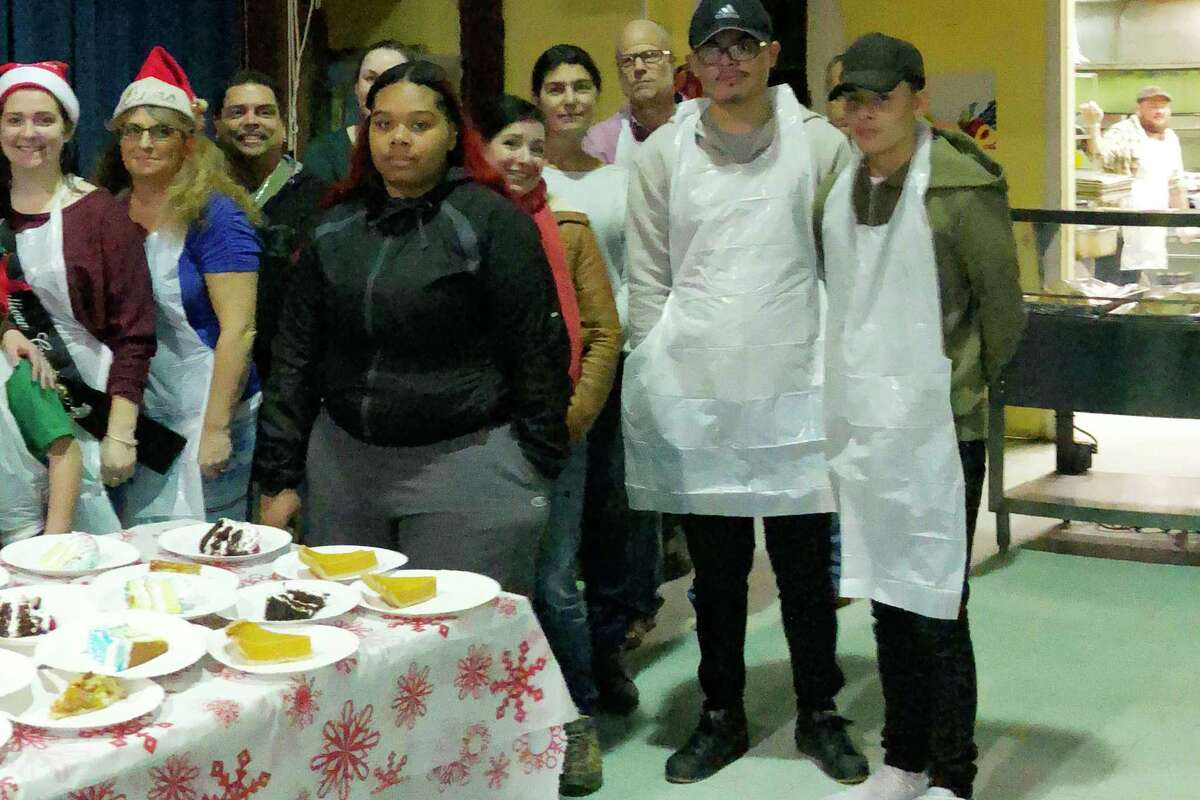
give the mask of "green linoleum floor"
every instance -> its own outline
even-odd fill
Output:
[[[971,618],[980,678],[980,709],[977,734],[981,755],[976,797],[980,800],[1192,800],[1200,799],[1200,569],[1092,559],[1020,550],[1008,558],[992,558],[972,580]],[[747,709],[751,722],[751,753],[710,780],[690,786],[671,786],[662,779],[664,760],[690,733],[700,702],[694,671],[698,656],[683,579],[668,585],[659,629],[631,659],[642,695],[642,709],[631,719],[602,718],[601,729],[606,748],[606,783],[596,800],[677,798],[820,799],[839,788],[795,753],[790,737],[795,712],[787,658],[770,571],[760,546],[751,588],[751,617],[746,648],[748,671]],[[860,601],[840,611],[839,655],[848,683],[838,699],[842,713],[856,721],[851,733],[877,767],[882,711],[868,604]]]

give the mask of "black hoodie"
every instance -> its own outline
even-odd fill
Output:
[[[525,455],[547,477],[555,477],[567,455],[566,411],[570,396],[568,340],[547,261],[533,220],[500,195],[467,179],[461,169],[451,169],[443,181],[426,195],[412,200],[386,198],[382,193],[333,207],[318,225],[311,245],[303,252],[275,342],[273,370],[264,395],[256,455],[256,476],[268,496],[301,485],[310,430],[322,405],[339,426],[364,443],[383,446],[420,446],[457,437],[491,426],[511,423]]]

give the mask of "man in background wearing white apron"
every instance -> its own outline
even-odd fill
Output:
[[[967,613],[966,572],[985,471],[986,382],[998,376],[1015,351],[1025,321],[1003,171],[963,134],[931,130],[924,120],[928,105],[922,57],[910,43],[871,33],[855,42],[845,54],[843,78],[830,98],[844,98],[856,152],[852,166],[821,186],[816,205],[828,298],[825,402],[830,463],[842,527],[842,596],[871,598],[885,711],[883,738],[886,764],[865,783],[834,796],[840,800],[904,800],[971,797],[975,772],[976,677]]]
[[[1140,211],[1160,211],[1189,208],[1181,180],[1184,172],[1181,148],[1177,135],[1168,126],[1171,116],[1171,95],[1160,87],[1148,85],[1138,93],[1136,113],[1116,123],[1101,135],[1101,128],[1104,112],[1094,101],[1081,106],[1081,118],[1086,131],[1088,152],[1099,160],[1106,172],[1132,176],[1133,183],[1130,194],[1130,209]],[[1161,271],[1168,269],[1167,227],[1122,227],[1121,272]]]
[[[674,85],[674,61],[670,34],[663,26],[650,20],[641,19],[628,22],[617,41],[616,56],[620,87],[628,102],[611,116],[591,127],[582,144],[584,151],[606,163],[630,168],[639,145],[673,116],[676,105]]]
[[[754,517],[765,517],[766,545],[780,591],[783,625],[790,651],[798,710],[796,745],[836,780],[851,784],[866,779],[866,762],[850,741],[833,699],[845,682],[835,659],[837,625],[829,574],[832,495],[824,453],[819,285],[812,229],[812,201],[818,181],[834,172],[850,151],[844,137],[823,118],[803,107],[787,86],[768,88],[768,75],[781,50],[760,0],[703,0],[689,29],[691,67],[704,84],[706,99],[682,104],[673,121],[656,131],[639,149],[630,185],[627,235],[630,344],[623,394],[628,496],[632,507],[680,515],[694,565],[700,684],[706,700],[697,729],[665,767],[669,782],[687,783],[705,779],[746,752],[748,743],[744,702],[748,578],[754,555]]]

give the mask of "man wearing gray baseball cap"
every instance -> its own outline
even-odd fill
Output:
[[[1169,128],[1172,96],[1160,86],[1145,86],[1137,95],[1136,112],[1100,133],[1104,112],[1096,102],[1085,103],[1080,110],[1080,117],[1087,136],[1087,150],[1106,172],[1128,175],[1133,178],[1129,205],[1132,210],[1159,211],[1188,207],[1182,180],[1184,172],[1180,142],[1174,131]],[[1167,227],[1122,227],[1122,244],[1120,254],[1120,270],[1127,276],[1150,270],[1166,270],[1168,266]]]
[[[764,517],[766,547],[777,581],[797,703],[796,745],[831,777],[845,784],[865,781],[868,765],[849,737],[833,700],[845,681],[835,659],[837,625],[830,582],[832,495],[824,453],[820,374],[820,303],[811,220],[815,186],[849,160],[849,142],[824,118],[801,105],[787,86],[768,87],[768,77],[781,49],[760,0],[702,0],[689,26],[690,66],[704,86],[706,98],[681,104],[672,120],[654,132],[639,148],[631,177],[627,221],[627,267],[630,289],[628,357],[622,398],[629,500],[632,507],[679,515],[696,571],[694,587],[704,707],[694,733],[666,764],[667,781],[689,783],[705,779],[743,755],[749,747],[744,700],[748,578],[755,558],[754,517]]]

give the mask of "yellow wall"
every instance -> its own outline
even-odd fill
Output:
[[[329,32],[329,46],[335,49],[358,49],[383,38],[394,38],[406,43],[424,45],[431,54],[457,54],[459,50],[459,26],[458,5],[456,0],[356,0],[325,0],[323,6]]]
[[[641,0],[504,0],[505,21],[506,87],[510,93],[528,98],[530,94],[530,76],[532,67],[538,56],[547,48],[558,43],[574,44],[587,50],[600,68],[604,87],[598,107],[597,120],[613,113],[622,102],[614,56],[617,35],[627,21],[641,15]]]
[[[1007,0],[1002,4],[953,0],[910,0],[882,3],[877,0],[842,0],[847,42],[867,32],[880,31],[911,41],[923,52],[928,73],[994,70],[1000,143],[995,155],[1007,171],[1013,206],[1036,207],[1043,205],[1047,140],[1043,83],[1047,65],[1045,52],[1046,0]]]

